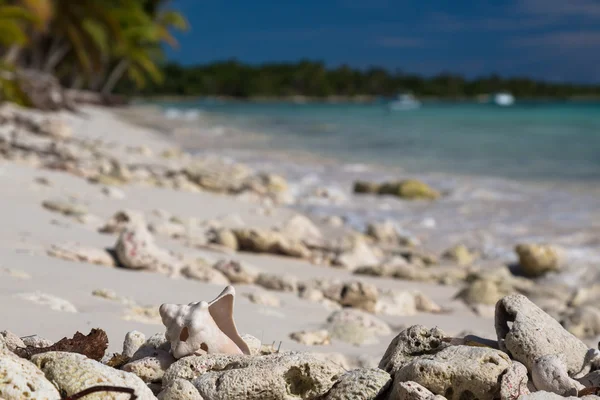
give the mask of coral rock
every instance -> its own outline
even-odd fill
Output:
[[[305,345],[309,346],[330,345],[330,333],[326,330],[320,330],[318,331],[305,331],[295,332],[290,334],[290,338],[295,341]]]
[[[369,312],[373,312],[375,311],[378,298],[378,289],[373,285],[359,281],[355,281],[344,284],[341,290],[339,303],[343,306],[358,308]]]
[[[500,398],[503,400],[517,399],[524,395],[531,393],[528,387],[528,372],[525,366],[517,361],[513,361],[507,372],[503,375],[501,381]]]
[[[519,257],[519,263],[524,274],[531,277],[536,277],[541,276],[549,272],[558,271],[560,268],[560,259],[558,250],[548,245],[530,244],[520,244],[516,246],[515,250]]]
[[[484,400],[491,400],[498,397],[500,393],[500,378],[507,371],[511,364],[509,357],[504,353],[494,349],[466,346],[449,346],[432,355],[422,355],[404,366],[395,374],[394,380],[399,382],[412,381],[419,383],[436,394],[445,396],[449,400],[456,400],[463,399],[467,396]]]
[[[301,242],[297,240],[285,237],[279,232],[255,229],[237,229],[233,231],[237,239],[240,250],[259,253],[268,253],[300,258],[308,258],[311,254],[309,249]]]
[[[142,225],[129,225],[121,233],[115,246],[115,249],[118,261],[124,267],[132,269],[142,269],[169,274],[177,274],[182,267],[181,262],[164,250],[155,245],[154,239],[150,232]]]
[[[110,234],[117,233],[121,233],[124,229],[130,225],[145,225],[145,220],[143,214],[137,211],[129,210],[121,210],[116,213],[106,222],[104,226],[99,229],[99,232],[104,233]]]
[[[201,395],[192,383],[186,380],[182,379],[178,379],[163,389],[158,395],[158,400],[203,400]]]
[[[157,352],[157,356],[151,356],[129,362],[122,367],[122,370],[133,373],[145,382],[149,383],[154,382],[161,382],[163,376],[165,372],[176,360],[171,354],[164,352]]]
[[[259,273],[255,268],[244,263],[232,260],[221,260],[214,265],[214,269],[221,272],[229,279],[232,284],[250,284],[255,283],[258,277]]]
[[[32,362],[43,371],[47,379],[53,382],[61,392],[69,396],[95,385],[105,385],[127,387],[134,389],[139,400],[150,400],[155,398],[151,391],[140,378],[133,374],[112,368],[79,354],[62,352],[48,352],[32,356]],[[86,396],[86,399],[126,399],[128,395],[102,392]]]
[[[122,354],[127,357],[132,357],[146,341],[145,335],[141,332],[133,330],[127,333],[124,340],[123,346],[123,350]]]
[[[471,265],[474,261],[475,257],[473,253],[463,244],[459,244],[445,251],[442,257],[461,266],[467,266]]]
[[[530,371],[533,367],[535,360],[544,356],[565,353],[568,375],[583,372],[588,349],[586,345],[562,327],[558,322],[543,311],[524,296],[515,294],[506,297],[499,301],[496,307],[495,326],[500,349],[508,353],[511,357],[525,365]]]
[[[281,306],[281,300],[275,295],[271,293],[264,291],[259,291],[248,294],[247,296],[250,301],[255,304],[271,307],[275,307],[276,308]]]
[[[104,249],[83,246],[77,243],[67,243],[62,245],[52,245],[50,249],[47,252],[48,255],[54,257],[70,261],[79,262],[84,262],[92,264],[114,267],[115,265],[115,261],[111,254]]]
[[[28,361],[17,356],[11,352],[3,349],[0,344],[0,397],[4,400],[38,399],[51,400],[60,400],[61,396],[56,388],[35,365]]]
[[[378,336],[385,336],[391,334],[391,329],[386,323],[373,315],[357,309],[342,309],[331,314],[327,319],[328,327],[332,338],[346,342],[357,346],[376,343],[378,342]]]
[[[263,287],[267,289],[278,291],[289,292],[298,292],[298,281],[296,277],[289,275],[278,275],[265,273],[261,273],[256,281],[256,284]]]
[[[411,381],[405,382],[398,382],[394,383],[390,397],[390,400],[444,400],[446,397],[435,395],[430,391],[421,385],[415,382]]]
[[[181,274],[187,278],[209,283],[221,285],[228,285],[230,282],[228,278],[221,272],[211,266],[206,264],[202,261],[198,261],[194,263],[187,265],[181,270]]]
[[[265,356],[251,357],[230,364],[221,370],[206,372],[192,382],[205,399],[220,400],[242,398],[249,400],[260,400],[307,399],[316,398],[326,393],[344,370],[333,363],[321,360],[309,354],[295,353],[284,353]]]
[[[386,372],[376,368],[374,369],[357,369],[344,374],[335,382],[333,386],[322,398],[324,400],[351,400],[355,399],[368,400],[374,400],[384,394],[392,381],[390,375]]]
[[[379,314],[398,316],[409,316],[417,314],[417,302],[414,294],[407,291],[401,291],[389,290],[381,294],[374,311]]]
[[[447,346],[443,340],[447,336],[444,332],[437,328],[429,329],[420,325],[414,325],[402,331],[392,340],[379,364],[379,368],[383,369],[393,375],[404,366],[416,358],[423,354],[430,354],[441,350]]]
[[[579,391],[585,387],[582,384],[569,377],[566,365],[560,355],[553,354],[540,357],[535,360],[531,372],[533,383],[538,390],[549,391],[564,396],[577,396]]]

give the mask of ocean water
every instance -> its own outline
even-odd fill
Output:
[[[247,131],[259,132],[267,138],[247,145],[258,148],[299,150],[349,163],[365,163],[398,168],[415,173],[433,173],[438,172],[498,177],[520,180],[553,181],[600,181],[600,103],[585,102],[553,103],[524,102],[505,108],[487,104],[447,103],[425,104],[421,109],[390,112],[384,104],[329,104],[235,103],[199,102],[178,106],[204,111],[217,124],[223,124]]]
[[[421,242],[425,248],[437,252],[459,243],[466,244],[490,264],[515,262],[514,245],[524,242],[552,243],[564,248],[569,267],[558,279],[576,284],[582,279],[600,280],[600,103],[525,103],[506,108],[480,104],[426,104],[418,110],[388,112],[384,104],[270,104],[197,102],[181,104],[161,104],[183,134],[174,136],[189,150],[243,162],[258,169],[283,174],[288,180],[297,200],[292,206],[318,218],[333,215],[340,216],[357,229],[362,230],[369,222],[389,220],[394,222],[400,232]],[[441,200],[433,202],[410,202],[387,196],[352,196],[352,182],[359,179],[375,181],[395,180],[418,177],[445,194]],[[329,196],[315,195],[325,187]]]

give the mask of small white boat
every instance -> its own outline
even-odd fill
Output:
[[[514,96],[512,94],[505,92],[501,92],[503,93],[499,93],[495,94],[493,100],[496,105],[506,107],[506,106],[510,106],[514,104],[515,100]]]
[[[391,101],[388,105],[391,110],[407,110],[416,109],[421,107],[421,102],[411,94],[407,93],[398,95],[397,100]]]

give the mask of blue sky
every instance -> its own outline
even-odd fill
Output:
[[[357,67],[380,66],[428,75],[444,72],[455,72],[471,77],[495,72],[508,76],[522,75],[557,81],[600,82],[600,0],[301,0],[173,0],[171,5],[185,13],[192,27],[191,31],[177,35],[181,46],[178,51],[168,51],[169,58],[184,64],[193,64],[233,58],[252,63],[272,61],[293,61],[303,58],[323,61],[333,67],[344,63]]]

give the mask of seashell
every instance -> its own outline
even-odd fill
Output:
[[[219,296],[209,303],[205,301],[191,303],[187,305],[171,304],[164,304],[160,306],[159,310],[163,323],[166,327],[166,338],[171,344],[171,351],[174,357],[178,359],[192,354],[205,352],[211,354],[217,353],[230,354],[250,354],[250,349],[238,333],[233,317],[233,309],[235,294],[234,286],[227,286]]]

